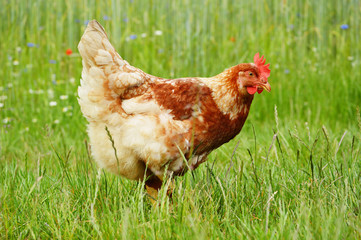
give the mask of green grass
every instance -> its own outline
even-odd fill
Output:
[[[361,47],[360,43],[361,5],[360,0],[338,1],[231,1],[160,1],[97,1],[93,0],[37,1],[8,0],[0,2],[0,63],[0,203],[0,239],[45,239],[49,238],[76,239],[249,239],[361,239],[361,120],[358,108],[361,102]],[[213,152],[208,161],[193,172],[176,179],[173,203],[162,193],[158,206],[152,207],[141,184],[98,170],[91,158],[86,140],[86,121],[80,113],[76,93],[81,71],[81,59],[75,48],[85,28],[84,20],[96,19],[105,27],[112,42],[122,57],[150,74],[166,77],[211,76],[241,62],[251,62],[256,51],[264,54],[272,69],[270,80],[273,92],[257,95],[244,128],[237,138]],[[64,53],[70,47],[74,52],[70,57]],[[137,34],[137,39],[129,40],[131,34]],[[341,29],[341,24],[348,24],[349,29]],[[163,32],[159,37],[153,33],[158,30]]]

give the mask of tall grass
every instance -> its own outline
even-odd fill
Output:
[[[286,238],[352,239],[361,237],[360,155],[361,125],[360,114],[357,110],[361,102],[360,67],[361,4],[359,0],[341,1],[237,1],[233,0],[215,1],[97,1],[93,0],[37,1],[8,0],[0,3],[1,24],[0,69],[0,238],[118,238],[131,239]],[[241,62],[251,62],[256,51],[265,55],[272,68],[270,80],[273,92],[256,95],[249,118],[240,135],[233,141],[214,152],[207,162],[194,171],[176,180],[174,197],[171,203],[164,191],[158,206],[152,207],[145,195],[142,183],[133,182],[98,170],[91,158],[86,140],[85,119],[81,116],[76,93],[81,71],[81,60],[76,47],[88,20],[97,19],[106,29],[111,41],[122,57],[150,74],[172,78],[188,76],[211,76]],[[74,52],[70,57],[64,53],[69,47]]]

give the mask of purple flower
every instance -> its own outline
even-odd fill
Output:
[[[289,74],[290,72],[290,70],[289,69],[285,69],[284,72],[285,74]]]
[[[343,30],[347,30],[349,27],[349,25],[347,24],[343,24],[339,27]]]
[[[37,45],[35,44],[30,42],[26,44],[28,45],[26,46],[31,47],[35,47]]]
[[[84,23],[85,26],[87,26],[90,21],[91,20],[85,20]]]
[[[49,63],[52,64],[56,64],[56,60],[51,59],[50,61],[49,59]]]
[[[103,18],[103,20],[107,21],[110,20],[110,17],[106,15],[104,15]]]
[[[128,18],[123,18],[124,23],[125,22],[128,22]]]
[[[137,38],[137,35],[133,34],[129,36],[129,39],[134,40]]]
[[[76,24],[77,23],[80,23],[80,20],[79,19],[75,19]]]

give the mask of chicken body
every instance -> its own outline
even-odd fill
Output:
[[[81,84],[78,90],[80,107],[88,122],[88,133],[90,141],[92,154],[98,165],[112,172],[134,180],[141,180],[153,174],[160,179],[166,174],[182,175],[188,169],[194,169],[201,163],[205,161],[208,154],[213,150],[232,139],[240,132],[247,117],[254,95],[249,93],[250,89],[270,89],[267,79],[260,79],[263,70],[255,63],[240,64],[228,69],[219,75],[209,78],[194,78],[164,79],[150,75],[132,66],[120,57],[110,43],[104,30],[100,24],[94,20],[89,23],[78,47],[83,60],[83,68]],[[251,79],[250,72],[257,76],[259,84],[246,82]]]

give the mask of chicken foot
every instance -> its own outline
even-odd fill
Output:
[[[149,196],[149,198],[152,203],[154,205],[158,198],[158,194],[163,184],[163,179],[156,176],[156,175],[153,174],[149,176],[145,182],[145,187],[147,192]],[[169,184],[165,184],[165,187],[167,187],[167,195],[171,200],[173,191],[174,188],[173,179],[168,179],[170,180]]]

